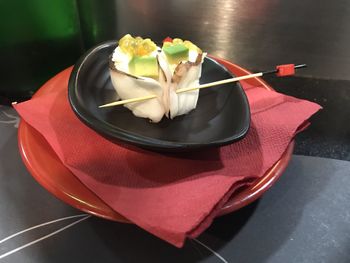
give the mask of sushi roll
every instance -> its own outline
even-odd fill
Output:
[[[156,95],[156,98],[145,101],[125,104],[133,113],[137,117],[147,118],[156,123],[160,121],[164,115],[171,118],[188,113],[195,108],[197,103],[199,92],[198,90],[179,94],[175,93],[177,89],[198,86],[201,73],[201,66],[205,55],[199,48],[189,41],[183,41],[180,39],[173,39],[167,38],[164,42],[162,48],[156,46],[154,42],[148,38],[144,39],[140,37],[135,38],[128,34],[119,40],[119,46],[114,50],[109,62],[111,80],[114,87],[119,96],[122,100],[151,95]]]
[[[166,85],[163,85],[163,100],[169,105],[167,108],[166,115],[172,119],[177,116],[185,114],[196,108],[199,95],[199,90],[196,90],[184,93],[177,94],[175,90],[191,87],[195,87],[199,85],[199,80],[201,76],[201,70],[203,61],[205,54],[195,45],[191,42],[187,40],[184,41],[178,38],[172,39],[168,37],[164,40],[162,49],[159,56],[159,64],[166,76],[167,81]]]
[[[119,45],[114,51],[110,59],[109,67],[112,85],[122,100],[151,95],[156,95],[156,98],[145,101],[126,104],[125,106],[131,110],[135,116],[149,119],[153,122],[159,122],[165,114],[165,109],[162,99],[163,89],[159,81],[159,71],[161,70],[158,65],[158,60],[157,58],[158,52],[156,44],[151,39],[142,39],[140,36],[135,38],[128,34],[119,40]]]

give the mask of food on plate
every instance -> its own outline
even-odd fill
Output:
[[[156,98],[140,102],[136,102],[125,104],[133,113],[136,117],[148,118],[153,122],[159,122],[165,116],[171,118],[188,113],[196,107],[199,94],[199,90],[176,94],[176,90],[183,88],[198,86],[200,77],[203,60],[206,54],[201,51],[198,47],[188,40],[184,41],[178,38],[172,39],[168,37],[163,41],[162,47],[158,47],[150,38],[133,37],[128,34],[119,40],[119,44],[110,58],[110,74],[112,83],[119,96],[122,100],[152,95],[156,95]]]

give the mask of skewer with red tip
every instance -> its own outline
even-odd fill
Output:
[[[282,65],[277,65],[275,69],[274,70],[262,72],[262,75],[270,74],[272,73],[276,73],[277,76],[281,77],[294,75],[295,74],[295,70],[298,69],[307,67],[307,65],[305,64],[301,64],[297,65],[293,64],[284,64]]]
[[[209,83],[203,84],[196,87],[192,87],[184,88],[176,90],[176,93],[180,93],[207,88],[224,84],[229,83],[235,82],[256,77],[260,77],[267,74],[271,74],[276,73],[276,75],[281,77],[286,76],[290,76],[295,74],[295,69],[305,68],[308,65],[304,64],[297,65],[291,64],[286,64],[284,65],[280,65],[276,66],[276,69],[269,71],[261,72],[242,76],[223,80],[216,81]],[[143,101],[151,99],[156,98],[156,95],[149,95],[147,96],[129,99],[113,102],[99,106],[99,108],[111,107],[125,104],[130,103]]]

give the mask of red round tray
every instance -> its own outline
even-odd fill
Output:
[[[40,133],[22,120],[19,125],[18,136],[19,149],[23,160],[28,170],[37,181],[52,194],[66,203],[78,209],[93,215],[107,219],[122,222],[130,222],[108,206],[84,185],[64,166],[50,146]],[[265,191],[271,187],[274,183],[282,174],[289,162],[294,148],[294,141],[292,141],[280,159],[276,162],[274,166],[265,173],[265,175],[258,179],[248,186],[235,193],[223,207],[219,215],[227,214],[243,207],[251,203],[260,197]],[[60,88],[66,88],[70,74],[72,68],[69,68],[54,77],[40,89],[36,93],[34,97],[52,92]],[[232,63],[221,59],[214,58],[220,63],[237,76],[245,75],[251,73],[246,70]],[[246,81],[253,85],[258,85],[270,90],[273,90],[269,85],[259,78],[253,78]]]

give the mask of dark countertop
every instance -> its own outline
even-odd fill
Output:
[[[184,249],[177,249],[133,225],[112,222],[97,218],[78,217],[65,220],[35,229],[3,242],[3,239],[15,233],[36,225],[81,213],[58,200],[41,187],[28,173],[21,160],[17,146],[16,114],[12,109],[0,107],[1,114],[0,123],[1,136],[0,141],[0,201],[0,262],[8,263],[19,262],[33,263],[56,262],[267,262],[331,262],[344,263],[350,261],[349,245],[350,235],[349,227],[350,219],[350,179],[349,175],[350,163],[345,161],[294,155],[291,162],[284,175],[259,201],[232,214],[216,219],[211,227],[197,239],[186,243]],[[58,230],[80,219],[84,220],[63,231],[8,256],[1,258],[5,253]]]
[[[350,112],[350,81],[344,80],[319,79],[294,76],[294,77],[277,78],[273,76],[265,76],[265,81],[278,91],[285,94],[315,102],[321,105],[323,109],[310,119],[311,123],[308,129],[297,135],[296,140],[296,147],[294,153],[299,154],[323,157],[346,160],[350,161],[350,124],[349,120]]]

